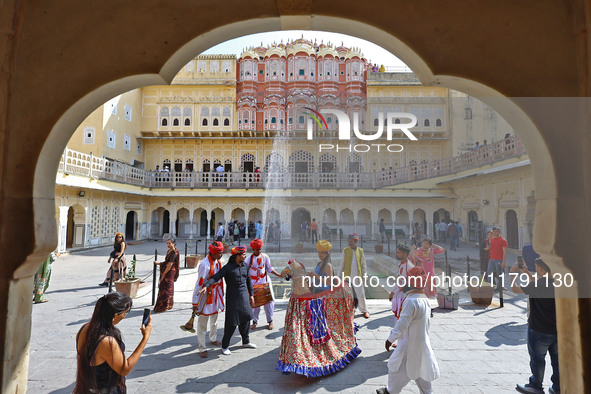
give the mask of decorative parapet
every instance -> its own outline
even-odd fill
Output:
[[[118,162],[71,150],[66,148],[59,163],[58,172],[66,174],[72,174],[150,188],[221,189],[370,189],[376,189],[436,177],[457,173],[526,154],[525,149],[517,137],[513,136],[490,145],[483,146],[470,152],[451,158],[415,164],[402,168],[392,168],[376,172],[361,172],[357,173],[341,172],[322,173],[318,171],[307,173],[280,172],[276,173],[232,172],[227,173],[207,172],[157,172],[143,170],[124,163]]]

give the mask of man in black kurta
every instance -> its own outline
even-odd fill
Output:
[[[227,264],[221,268],[218,272],[205,282],[201,292],[203,292],[220,279],[224,278],[226,283],[226,304],[224,334],[222,341],[222,353],[226,355],[230,355],[229,344],[237,325],[242,338],[243,347],[252,348],[256,348],[255,344],[250,343],[249,338],[249,327],[253,314],[251,305],[254,301],[252,284],[248,273],[249,269],[244,263],[246,255],[246,246],[234,247],[231,251],[231,256]]]

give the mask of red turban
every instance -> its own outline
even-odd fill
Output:
[[[263,241],[260,239],[254,239],[250,244],[251,249],[255,250],[259,250],[261,249],[263,245]]]
[[[427,274],[423,268],[416,266],[407,271],[407,286],[422,289],[427,285]]]
[[[224,247],[222,242],[217,241],[215,241],[211,243],[208,249],[209,249],[210,254],[214,255],[223,252]]]
[[[247,249],[246,246],[237,246],[231,249],[231,253],[232,255],[236,255],[246,253]]]

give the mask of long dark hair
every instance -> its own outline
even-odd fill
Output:
[[[123,343],[120,331],[113,324],[113,319],[116,314],[119,314],[131,308],[132,304],[132,299],[124,293],[118,292],[111,292],[100,298],[97,302],[92,316],[87,328],[83,346],[78,353],[78,360],[76,384],[73,393],[87,393],[92,389],[97,389],[97,385],[95,371],[91,364],[100,338],[104,336],[109,336],[114,338],[117,342],[120,348],[123,349]],[[122,378],[120,375],[117,384],[122,383]]]

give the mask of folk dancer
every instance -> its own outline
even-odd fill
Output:
[[[350,284],[358,303],[357,307],[366,319],[370,317],[366,304],[364,286],[364,279],[367,274],[366,261],[363,249],[356,246],[359,238],[355,232],[348,237],[348,247],[344,248],[341,260],[341,272],[345,278],[349,278]],[[355,280],[356,277],[360,277],[362,283],[359,283],[359,280]]]
[[[248,272],[248,268],[244,263],[246,256],[246,246],[237,246],[231,249],[231,256],[227,264],[223,266],[220,270],[205,282],[198,294],[205,293],[209,287],[224,277],[226,284],[226,307],[224,329],[224,335],[222,339],[222,354],[227,355],[231,354],[229,347],[230,341],[238,325],[242,339],[243,347],[253,349],[257,346],[250,342],[249,335],[250,321],[253,317],[252,308],[254,301],[252,284]]]
[[[208,353],[205,344],[205,335],[209,322],[209,342],[217,347],[222,345],[217,339],[217,328],[218,312],[225,310],[223,282],[218,281],[211,286],[205,293],[199,294],[205,282],[217,273],[222,267],[220,260],[223,253],[223,244],[218,241],[214,241],[209,247],[209,255],[198,264],[198,277],[195,285],[192,302],[193,306],[193,314],[198,314],[198,321],[197,332],[200,358],[208,358]],[[203,303],[202,297],[206,298]]]
[[[404,288],[406,295],[402,302],[401,313],[388,338],[384,344],[388,352],[394,341],[399,341],[388,361],[388,383],[387,387],[376,390],[377,394],[400,393],[411,379],[415,381],[421,393],[428,394],[432,393],[432,381],[440,376],[438,364],[431,346],[429,334],[430,320],[430,307],[429,302],[423,290],[427,283],[427,273],[421,267],[413,267],[407,271],[408,285]]]
[[[280,278],[283,278],[274,269],[271,264],[269,256],[261,252],[263,241],[260,239],[255,239],[249,244],[254,253],[246,259],[245,263],[249,269],[249,275],[251,279],[253,287],[258,285],[262,285],[268,283],[272,295],[273,293],[272,286],[272,282],[269,276],[270,273]],[[264,305],[264,308],[269,330],[273,330],[273,322],[274,302],[272,301]],[[252,330],[256,329],[258,322],[261,307],[253,308],[253,323],[250,328]]]
[[[408,281],[407,272],[415,266],[412,263],[408,261],[408,256],[410,251],[406,245],[401,244],[397,247],[396,256],[400,261],[398,271],[397,281],[389,298],[392,303],[392,311],[395,317],[394,322],[395,324],[400,317],[402,307],[402,302],[406,296],[404,290],[403,290]]]

